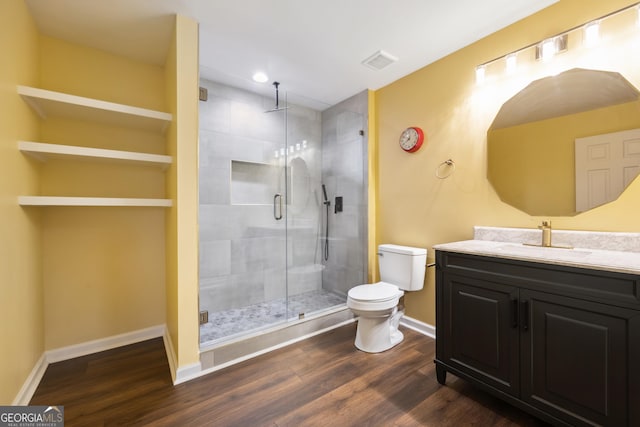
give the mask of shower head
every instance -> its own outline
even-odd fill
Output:
[[[289,109],[290,107],[286,106],[288,107],[279,107],[268,110],[265,110],[264,113],[268,113],[282,111]]]
[[[266,113],[281,111],[288,109],[290,107],[280,107],[279,104],[279,87],[280,83],[276,81],[272,83],[275,88],[275,108],[269,110],[263,111]]]

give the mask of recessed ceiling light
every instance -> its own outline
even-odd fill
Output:
[[[268,76],[263,72],[256,72],[252,77],[252,78],[255,82],[262,83],[267,82],[268,80]]]

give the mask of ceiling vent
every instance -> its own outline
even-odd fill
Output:
[[[362,60],[362,64],[374,70],[381,70],[391,64],[397,61],[399,59],[392,55],[381,50],[375,53],[363,61]]]

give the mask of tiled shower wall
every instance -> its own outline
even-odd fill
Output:
[[[366,283],[367,213],[367,160],[368,156],[366,135],[368,111],[368,93],[364,91],[322,112],[322,179],[332,203],[329,215],[329,259],[325,261],[326,267],[323,273],[322,285],[325,290],[331,290],[345,295],[351,287]],[[343,196],[343,212],[334,214],[335,196]]]
[[[200,274],[200,307],[211,312],[241,307],[321,288],[322,283],[319,251],[321,155],[321,112],[296,105],[287,110],[286,128],[284,111],[268,113],[263,112],[274,107],[274,99],[202,79],[200,85],[208,89],[208,101],[200,103],[199,184]],[[273,194],[285,194],[288,184],[290,197],[282,202],[286,211],[284,220],[274,220]],[[287,154],[292,179],[287,184],[284,172],[284,150],[290,150]],[[286,280],[286,262],[290,268],[288,287]],[[285,220],[289,228],[287,241],[285,231]]]

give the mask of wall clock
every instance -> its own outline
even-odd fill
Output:
[[[418,127],[409,127],[403,131],[400,137],[399,142],[401,148],[407,152],[412,153],[417,151],[421,146],[423,142],[424,138],[424,134],[422,130]]]

